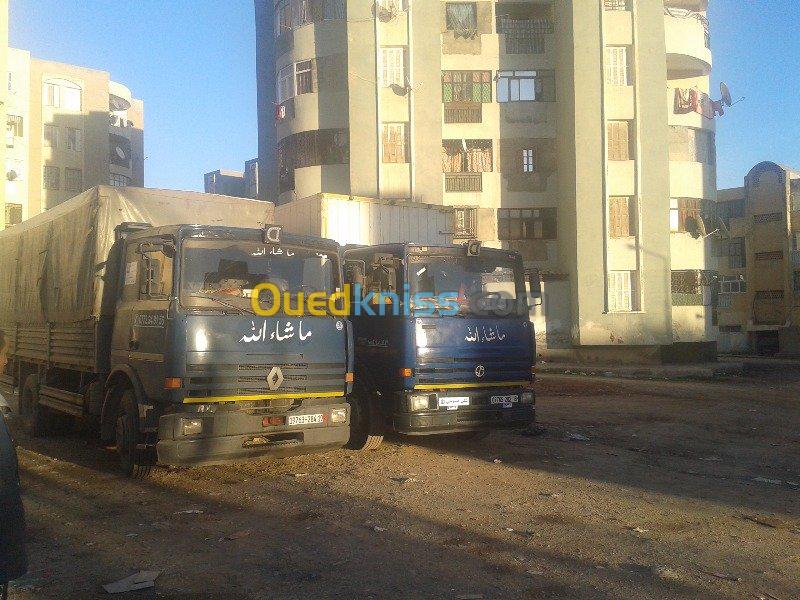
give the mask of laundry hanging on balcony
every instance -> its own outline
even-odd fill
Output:
[[[718,101],[712,101],[708,95],[694,88],[675,88],[675,95],[674,110],[675,114],[686,114],[691,112],[695,112],[708,119],[714,119],[716,115],[724,115],[724,109],[722,103]]]

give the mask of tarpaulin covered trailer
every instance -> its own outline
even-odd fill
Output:
[[[115,301],[112,294],[103,294],[107,259],[115,240],[115,228],[122,223],[145,223],[155,226],[182,224],[224,225],[235,227],[259,228],[275,219],[273,203],[196,192],[103,186],[97,186],[21,224],[0,232],[0,325],[10,343],[8,355],[80,370],[101,371],[107,357],[98,356],[97,336],[101,335],[99,324],[103,317],[113,317]]]

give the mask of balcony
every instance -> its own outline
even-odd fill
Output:
[[[475,102],[452,102],[444,104],[444,123],[448,124],[467,123],[482,123],[482,104]]]
[[[667,65],[668,71],[677,71],[686,72],[702,76],[709,74],[713,63],[708,30],[708,23],[704,15],[700,13],[674,8],[665,8],[665,18]]]
[[[451,193],[478,192],[482,191],[482,173],[445,173],[445,192]]]

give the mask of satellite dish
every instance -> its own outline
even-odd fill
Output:
[[[733,103],[732,98],[729,87],[726,83],[722,82],[720,84],[720,90],[722,98],[721,99],[726,106],[731,107]]]
[[[15,181],[18,177],[18,173],[14,170],[12,169],[7,172],[7,179],[10,181]]]

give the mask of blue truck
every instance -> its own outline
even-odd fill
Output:
[[[350,284],[352,321],[355,341],[355,387],[351,402],[352,408],[350,448],[377,449],[387,430],[409,435],[457,433],[470,437],[500,428],[525,428],[535,421],[535,335],[529,317],[528,298],[540,295],[538,277],[526,276],[521,256],[517,252],[485,248],[473,241],[465,245],[430,246],[407,243],[362,247],[347,247],[343,253],[346,284]]]
[[[52,433],[74,418],[95,422],[103,443],[116,446],[122,470],[127,476],[147,476],[153,464],[190,465],[228,461],[267,454],[282,455],[343,446],[349,439],[349,407],[346,397],[352,386],[353,356],[352,330],[343,312],[325,309],[316,316],[302,315],[283,305],[263,317],[260,294],[252,297],[259,284],[270,283],[282,292],[333,295],[342,287],[338,244],[330,240],[285,234],[269,222],[269,203],[198,194],[100,186],[0,234],[0,325],[9,341],[9,365],[0,383],[20,390],[20,413],[32,436]]]

